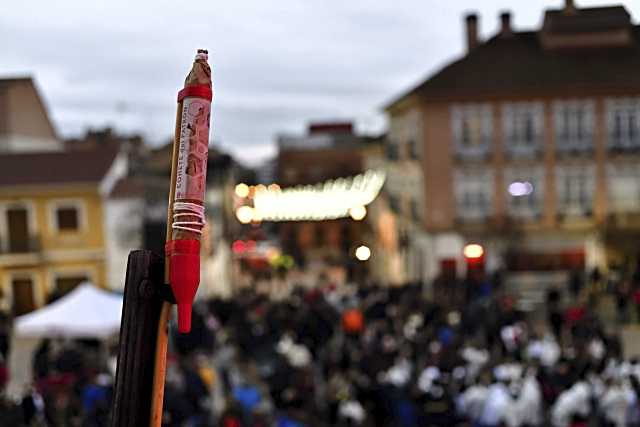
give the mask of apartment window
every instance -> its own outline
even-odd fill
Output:
[[[56,211],[58,229],[62,231],[75,231],[79,229],[79,225],[78,210],[74,207],[66,207],[62,208],[58,208]]]
[[[399,158],[399,149],[398,144],[395,143],[391,141],[389,141],[386,145],[386,151],[387,159],[391,161],[397,161]]]
[[[558,101],[554,103],[554,126],[555,130],[556,146],[559,151],[573,152],[590,150],[593,146],[594,118],[594,105],[593,101],[585,101],[572,100],[568,101]]]
[[[452,128],[456,153],[459,157],[482,157],[488,154],[490,149],[492,134],[492,119],[491,108],[489,104],[465,104],[453,106],[451,111],[452,123]]]
[[[607,168],[608,207],[611,212],[620,213],[640,212],[640,170],[634,165],[620,165],[609,164]]]
[[[462,193],[461,200],[459,204],[460,212],[462,212],[464,216],[469,216],[468,214],[472,213],[477,213],[480,215],[470,215],[473,216],[485,216],[488,209],[488,203],[487,205],[488,197],[482,192],[466,191]]]
[[[484,219],[492,213],[493,177],[492,173],[485,171],[459,171],[455,173],[454,182],[454,187],[456,202],[456,207],[457,217],[465,221],[480,220]]]
[[[559,210],[563,213],[573,215],[590,215],[592,210],[592,204],[595,180],[594,171],[592,167],[576,168],[558,167],[556,172],[557,180],[557,189],[559,205]]]
[[[505,177],[508,184],[506,189],[508,202],[507,206],[509,215],[516,218],[534,218],[540,215],[542,211],[542,202],[544,191],[544,178],[542,169],[534,169],[530,170],[514,168],[505,172]]]
[[[412,139],[408,143],[409,158],[413,160],[415,160],[419,159],[419,152],[418,145],[417,141]]]
[[[543,104],[539,102],[524,102],[520,103],[506,103],[503,108],[503,126],[505,141],[505,147],[508,153],[513,156],[534,156],[541,150],[542,146],[543,120]]]
[[[622,98],[618,99],[608,99],[605,104],[607,121],[607,127],[609,147],[616,150],[627,150],[640,148],[640,98]]]
[[[60,232],[77,232],[85,226],[85,211],[83,201],[79,200],[63,200],[53,202],[50,206],[50,225],[53,230]]]
[[[29,252],[29,244],[30,240],[29,231],[29,214],[28,209],[21,207],[12,207],[6,210],[6,216],[8,236],[8,251],[11,253],[16,253]]]

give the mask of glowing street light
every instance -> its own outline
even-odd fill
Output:
[[[249,194],[249,188],[247,184],[243,183],[240,183],[235,186],[235,195],[241,198],[246,198]]]
[[[267,187],[268,191],[273,192],[277,192],[281,191],[281,187],[277,184],[276,183],[272,183]]]
[[[371,254],[371,252],[370,248],[364,245],[362,245],[355,249],[355,257],[360,261],[366,261],[370,258]]]
[[[254,218],[254,210],[252,207],[248,206],[240,206],[236,211],[236,216],[239,222],[243,224],[249,224]]]
[[[468,244],[464,247],[463,252],[464,256],[468,259],[477,259],[482,257],[484,253],[484,250],[482,246],[478,244]]]
[[[508,191],[511,196],[516,197],[520,197],[530,195],[534,190],[533,186],[530,182],[526,181],[522,182],[516,181],[511,183],[508,187]]]
[[[356,221],[360,221],[364,219],[367,213],[367,211],[366,207],[362,205],[358,205],[353,207],[349,209],[349,213],[352,219]]]

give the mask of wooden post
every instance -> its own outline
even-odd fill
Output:
[[[154,379],[154,367],[159,321],[165,297],[170,299],[170,292],[164,283],[164,259],[148,250],[136,250],[129,253],[120,334],[118,361],[112,409],[111,427],[130,427],[149,426],[151,419],[151,398]]]

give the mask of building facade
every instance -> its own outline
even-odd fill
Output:
[[[0,297],[5,308],[10,308],[15,315],[23,314],[44,304],[52,298],[65,294],[84,281],[89,281],[101,287],[108,287],[105,266],[104,200],[117,180],[126,170],[126,163],[113,148],[90,151],[56,152],[0,155],[0,226]]]
[[[444,269],[464,270],[463,246],[469,242],[484,245],[486,269],[553,271],[610,267],[635,262],[640,221],[640,182],[637,178],[640,160],[640,28],[632,24],[630,14],[621,6],[579,9],[569,0],[562,10],[546,10],[541,28],[531,31],[514,31],[509,13],[502,13],[499,33],[484,42],[478,38],[478,16],[466,16],[467,53],[388,105],[392,132],[388,143],[410,148],[414,137],[418,139],[422,181],[416,188],[422,189],[421,227],[430,237],[431,262],[439,273]]]
[[[392,116],[386,143],[386,163],[387,181],[385,189],[387,207],[395,225],[396,242],[390,256],[394,259],[393,268],[396,272],[390,283],[427,282],[431,278],[434,268],[430,255],[431,238],[423,229],[425,206],[425,194],[423,190],[424,179],[422,166],[424,133],[424,119],[419,109],[409,108],[396,111]]]

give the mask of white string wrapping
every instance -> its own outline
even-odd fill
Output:
[[[202,234],[202,229],[206,222],[204,215],[204,206],[198,204],[186,202],[174,202],[173,209],[173,216],[172,229],[178,229],[193,232],[198,234]],[[185,221],[180,219],[186,217],[195,217],[196,221]]]

